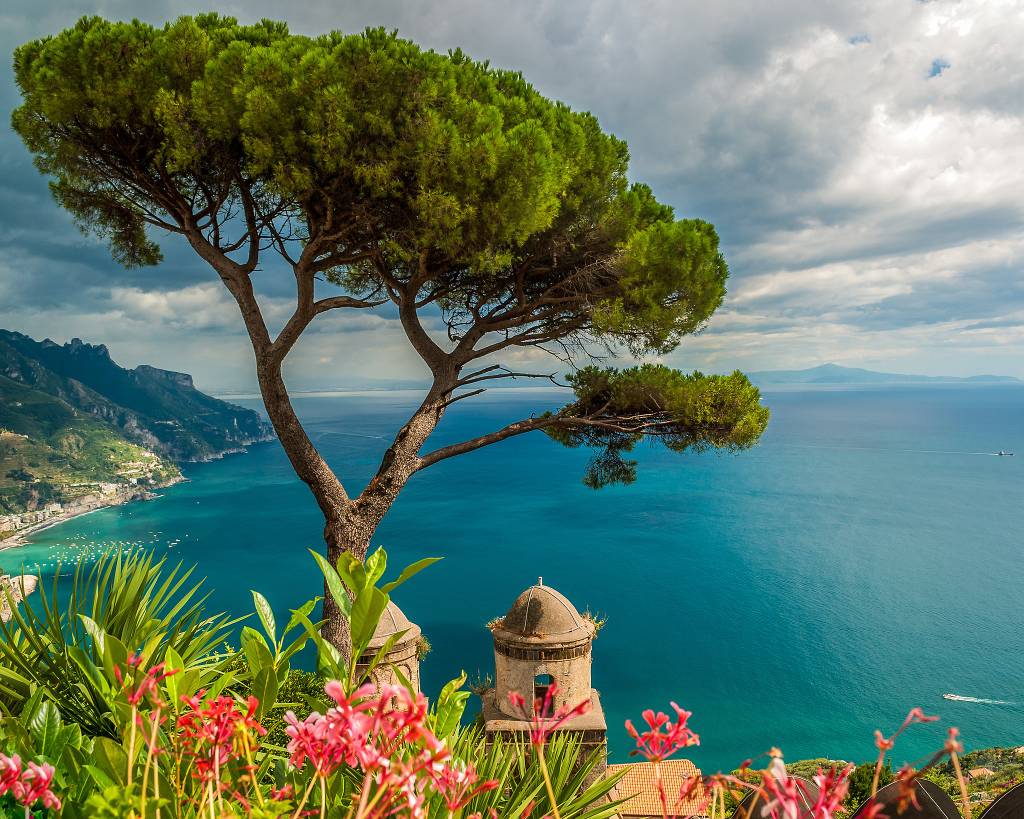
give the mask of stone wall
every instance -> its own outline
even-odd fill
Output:
[[[591,681],[592,652],[590,642],[563,647],[545,646],[541,649],[512,646],[495,641],[495,659],[496,703],[500,710],[512,717],[519,716],[509,705],[508,696],[511,691],[516,691],[529,703],[533,702],[535,679],[542,675],[550,675],[558,686],[553,702],[553,708],[572,707],[581,701],[590,697],[592,688]],[[514,656],[524,651],[534,655],[529,659]]]

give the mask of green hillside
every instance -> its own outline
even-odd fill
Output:
[[[252,443],[271,438],[271,428],[256,412],[209,396],[196,389],[189,375],[143,365],[132,369],[122,368],[112,361],[106,346],[86,344],[76,338],[63,346],[48,340],[38,342],[22,334],[0,330],[0,374],[11,380],[60,399],[70,407],[106,423],[127,439],[174,461],[201,461],[219,457],[227,452],[239,451]]]
[[[181,475],[174,464],[127,440],[107,424],[75,409],[60,399],[0,375],[0,515],[30,511],[54,502],[64,505],[96,491],[100,484],[141,484],[143,488],[166,483]]]
[[[213,398],[195,389],[190,376],[144,365],[128,370],[113,363],[105,346],[87,344],[77,339],[61,346],[48,339],[40,342],[22,334],[0,330],[0,537],[54,518],[128,500],[181,477],[175,462],[210,460],[272,437],[269,425],[254,411]]]

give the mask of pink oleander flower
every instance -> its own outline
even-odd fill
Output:
[[[692,714],[679,707],[674,701],[670,703],[677,716],[676,722],[672,723],[669,716],[662,712],[655,713],[651,708],[646,710],[641,714],[649,729],[639,733],[630,720],[626,721],[625,726],[628,733],[637,742],[637,747],[630,755],[641,755],[651,762],[659,762],[668,758],[682,748],[699,744],[699,736],[687,728],[686,722]]]
[[[436,790],[442,797],[449,811],[453,812],[462,808],[478,795],[496,788],[500,783],[496,780],[488,780],[481,782],[473,766],[460,762],[447,761],[440,764],[434,764],[429,772],[432,781]]]
[[[402,686],[383,686],[378,692],[372,684],[364,685],[348,696],[339,682],[331,681],[324,688],[335,704],[325,714],[313,713],[301,721],[290,711],[285,716],[286,732],[290,738],[288,749],[292,766],[298,769],[310,761],[317,776],[327,776],[343,763],[376,777],[379,783],[394,787],[407,787],[408,769],[398,765],[400,754],[409,746],[419,746],[427,756],[422,765],[440,764],[449,753],[427,726],[427,702],[422,694],[413,695]],[[412,803],[416,798],[407,794]]]
[[[126,662],[126,670],[132,669],[132,680],[127,679],[128,674],[123,674],[120,666],[114,666],[114,673],[118,683],[125,692],[130,705],[137,706],[145,699],[154,709],[162,709],[166,705],[159,696],[159,683],[180,671],[180,669],[167,670],[163,662],[153,666],[144,673],[141,680],[134,679],[141,671],[142,657],[138,652],[129,656]]]
[[[61,800],[51,791],[55,769],[47,763],[38,764],[30,761],[23,767],[20,758],[16,755],[9,757],[0,753],[0,795],[10,793],[13,798],[24,807],[29,808],[40,801],[48,809],[57,810],[61,809]]]
[[[963,746],[959,739],[959,729],[955,726],[948,729],[946,742],[944,744],[944,752],[948,754],[959,754],[963,752]]]
[[[817,798],[811,806],[811,814],[814,819],[832,819],[842,807],[842,802],[847,796],[849,785],[849,777],[854,769],[854,765],[849,765],[841,769],[834,767],[825,772],[819,767],[818,773],[812,778],[819,790]]]
[[[918,812],[920,808],[917,798],[917,781],[922,773],[909,764],[904,764],[896,774],[896,780],[899,794],[897,812],[901,815],[911,804]]]
[[[190,708],[178,717],[177,725],[182,734],[187,754],[193,757],[195,762],[194,776],[204,781],[212,780],[229,760],[237,756],[236,741],[243,734],[253,731],[262,736],[267,732],[254,717],[258,702],[256,698],[248,697],[246,712],[239,711],[232,697],[220,696],[203,705],[202,698],[204,691],[193,697],[182,697],[182,701]]]
[[[794,777],[790,777],[786,771],[784,761],[781,755],[773,754],[770,764],[763,774],[762,787],[767,797],[765,805],[762,809],[762,816],[770,816],[774,819],[799,819],[802,806],[801,791],[798,781]]]
[[[532,710],[528,710],[525,698],[517,692],[510,692],[508,696],[510,704],[521,714],[523,719],[531,723],[530,740],[534,746],[544,745],[549,735],[573,719],[589,712],[591,705],[589,698],[571,707],[567,706],[554,707],[554,699],[559,690],[557,683],[553,682],[547,686],[544,698],[536,698],[532,704]]]
[[[880,730],[875,730],[875,743],[881,755],[893,748],[896,739],[911,725],[917,723],[924,723],[937,721],[940,717],[926,715],[921,708],[915,707],[910,711],[897,731],[889,737],[885,737]]]
[[[14,784],[20,780],[22,773],[22,764],[20,758],[17,754],[9,757],[0,753],[0,795],[8,792]]]

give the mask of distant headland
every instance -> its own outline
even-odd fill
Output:
[[[810,385],[929,384],[953,383],[970,384],[1023,384],[1023,380],[1010,376],[990,375],[986,374],[964,377],[889,373],[839,365],[832,363],[827,363],[815,367],[797,370],[774,370],[748,373],[751,381],[760,386],[805,384]]]
[[[143,365],[128,371],[111,360],[106,346],[86,344],[77,338],[62,346],[48,339],[38,342],[23,334],[0,330],[0,544],[11,545],[12,538],[100,508],[150,496],[153,490],[183,480],[177,463],[212,460],[272,437],[271,427],[254,411],[210,397],[194,388],[191,376]]]

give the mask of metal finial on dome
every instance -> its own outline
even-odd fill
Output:
[[[544,642],[588,641],[593,639],[594,627],[582,618],[572,603],[552,587],[543,585],[543,578],[539,576],[537,585],[531,585],[520,594],[506,615],[496,622],[492,630],[497,640],[525,641],[529,643]]]

